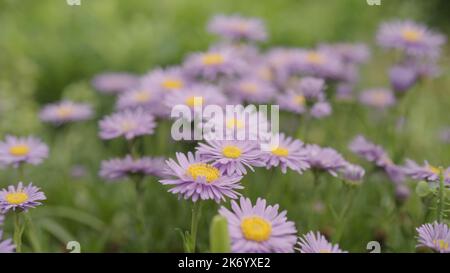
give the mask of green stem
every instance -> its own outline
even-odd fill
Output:
[[[444,182],[444,173],[442,167],[440,167],[439,176],[439,187],[438,191],[437,208],[437,221],[441,224],[444,217],[444,201],[445,203],[444,196],[444,191],[445,187]]]
[[[199,220],[201,215],[201,201],[196,201],[198,202],[194,202],[192,209],[191,229],[190,236],[190,243],[189,252],[191,253],[195,253],[196,251],[196,243]]]
[[[21,253],[22,249],[22,235],[24,230],[24,226],[21,220],[20,212],[14,212],[14,231],[13,240],[16,247],[16,251],[17,253]]]
[[[145,189],[143,181],[143,177],[139,176],[134,176],[136,177],[132,177],[133,182],[135,186],[135,190],[136,198],[135,202],[136,204],[136,222],[138,230],[139,236],[141,236],[142,248],[144,252],[147,250],[146,247],[148,236],[148,232],[146,227],[145,218]]]
[[[130,139],[132,140],[128,140],[127,144],[128,144],[129,155],[130,153],[132,157],[136,159],[137,158],[139,157],[139,153],[137,149],[137,143],[135,139]]]
[[[339,214],[339,216],[336,234],[334,237],[334,239],[337,243],[341,238],[344,230],[348,219],[348,212],[349,212],[354,200],[355,191],[353,186],[350,185],[343,181],[343,185],[344,189],[343,196],[346,198],[347,202]]]
[[[307,142],[309,128],[310,120],[310,115],[307,113],[302,114],[301,123],[297,130],[296,137],[303,140],[303,142]]]
[[[39,238],[36,234],[36,229],[32,221],[32,219],[28,213],[26,213],[24,214],[26,222],[26,223],[28,227],[27,231],[27,235],[33,249],[33,251],[38,253],[42,252],[42,249]]]
[[[24,164],[22,163],[20,163],[18,167],[18,178],[20,182],[24,182],[25,184],[24,177]]]

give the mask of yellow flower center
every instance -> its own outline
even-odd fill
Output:
[[[385,93],[381,92],[378,92],[373,94],[373,102],[377,105],[384,106],[388,99],[388,97]]]
[[[220,177],[220,173],[219,169],[216,168],[209,164],[203,163],[196,163],[190,165],[187,170],[187,174],[189,175],[195,180],[200,177],[205,177],[207,182],[210,183],[214,182],[216,180]]]
[[[59,106],[57,110],[57,116],[61,118],[66,118],[72,115],[74,111],[73,107],[69,106]]]
[[[315,52],[311,52],[307,54],[306,58],[309,63],[316,64],[323,64],[325,61],[324,56],[322,54]]]
[[[201,106],[202,105],[204,100],[203,97],[199,96],[190,96],[192,97],[188,97],[185,102],[186,104],[187,105],[192,108],[197,105]]]
[[[27,155],[30,151],[30,149],[28,145],[24,144],[17,144],[19,145],[15,145],[11,147],[10,147],[9,151],[11,155],[16,156],[23,156]]]
[[[433,244],[441,250],[448,250],[449,248],[449,243],[444,240],[440,239],[438,240],[433,240]]]
[[[249,82],[245,82],[240,85],[240,86],[243,92],[248,93],[252,93],[250,94],[256,93],[258,89],[256,85],[256,84]]]
[[[232,158],[234,159],[239,158],[242,152],[240,148],[236,146],[230,145],[226,146],[225,146],[222,151],[223,155],[228,158]]]
[[[211,54],[206,54],[202,57],[202,61],[204,65],[212,66],[217,65],[224,63],[224,58],[221,54],[215,53],[209,53]]]
[[[273,76],[272,72],[269,68],[265,67],[264,67],[260,69],[259,68],[258,74],[262,79],[267,80],[267,81],[272,80]]]
[[[273,148],[271,151],[274,155],[282,157],[285,157],[289,155],[289,153],[288,149],[281,147],[275,147],[277,148]]]
[[[231,118],[233,119],[229,119],[226,123],[226,127],[229,129],[235,129],[233,128],[242,129],[244,126],[244,122],[242,122],[242,121],[235,118]]]
[[[436,167],[429,165],[428,167],[429,171],[430,171],[435,174],[440,174],[440,169]]]
[[[179,89],[183,88],[184,84],[181,80],[173,78],[167,78],[166,80],[161,83],[163,84],[161,84],[164,88],[173,90],[174,89]]]
[[[296,95],[294,99],[294,102],[299,105],[304,105],[306,100],[305,101],[305,97],[302,95]]]
[[[323,249],[319,250],[319,253],[331,253],[331,251],[326,249]]]
[[[27,201],[29,197],[26,193],[22,192],[12,192],[14,193],[10,193],[6,194],[5,199],[8,203],[14,205],[18,205],[22,204]]]
[[[123,121],[121,125],[121,129],[125,132],[129,132],[133,130],[137,127],[136,123],[131,121]]]
[[[269,239],[272,232],[272,227],[271,223],[264,219],[258,216],[254,216],[252,217],[248,217],[244,218],[241,222],[241,229],[243,234],[246,239],[259,242],[265,241]]]
[[[236,23],[232,24],[232,29],[238,32],[245,32],[249,29],[249,25],[247,23],[243,22],[238,22],[240,23]]]
[[[144,103],[149,101],[151,98],[151,96],[149,92],[144,91],[140,91],[136,93],[135,92],[134,99],[137,103],[138,102]]]
[[[402,35],[403,39],[409,42],[418,42],[422,37],[422,33],[416,30],[408,28],[407,28],[402,31]]]

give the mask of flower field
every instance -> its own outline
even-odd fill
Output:
[[[47,0],[28,2],[4,1],[0,3],[0,212],[0,252],[201,252],[272,253],[450,252],[450,132],[449,22],[445,12],[446,1],[401,1],[372,6],[360,0],[320,1],[269,0],[265,1],[187,1],[179,0],[157,1],[81,1],[79,6]]]

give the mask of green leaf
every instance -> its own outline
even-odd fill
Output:
[[[65,244],[70,241],[75,239],[73,238],[76,238],[68,231],[58,223],[50,219],[43,219],[39,221],[39,226],[59,240],[61,243]]]
[[[418,196],[423,198],[424,197],[428,196],[432,191],[428,183],[424,181],[420,181],[417,185],[416,188],[416,192]]]
[[[228,228],[228,224],[227,219],[220,215],[216,215],[212,220],[210,231],[210,251],[213,253],[226,253],[230,252],[231,247],[230,246],[230,238]]]
[[[51,217],[59,217],[69,219],[83,224],[97,230],[103,230],[104,226],[105,226],[103,222],[94,216],[90,215],[90,214],[80,210],[67,207],[57,206],[59,207],[46,207],[45,214]]]

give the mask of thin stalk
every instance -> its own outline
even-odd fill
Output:
[[[354,186],[352,186],[343,181],[343,185],[344,189],[343,195],[347,201],[347,202],[339,214],[339,216],[336,234],[333,239],[337,242],[341,239],[344,230],[348,219],[348,213],[352,205],[355,198],[354,199],[355,191]]]
[[[145,191],[143,177],[141,176],[136,176],[132,178],[135,188],[135,192],[136,198],[135,202],[136,206],[136,222],[138,230],[139,235],[143,237],[141,237],[141,241],[143,244],[143,250],[146,251],[146,247],[145,246],[148,238],[148,234],[146,226],[145,217]]]
[[[129,154],[131,154],[132,157],[136,159],[137,158],[139,157],[139,153],[137,149],[137,144],[135,139],[132,139],[127,141]]]
[[[438,191],[437,208],[437,221],[441,224],[444,217],[444,201],[445,203],[444,196],[444,191],[445,187],[444,182],[444,173],[442,167],[440,167],[439,176],[439,187]]]
[[[16,248],[16,252],[19,253],[21,253],[22,249],[22,236],[24,229],[23,223],[22,223],[20,214],[21,213],[16,211],[15,213],[14,211],[14,231],[13,240]]]
[[[188,249],[189,252],[194,253],[196,252],[196,245],[198,226],[201,214],[201,202],[199,201],[193,203],[192,211],[191,226],[190,239],[189,241],[190,245]]]
[[[24,172],[24,164],[22,163],[20,163],[17,169],[18,173],[18,179],[20,182],[24,182],[25,184],[24,177],[25,179]]]

